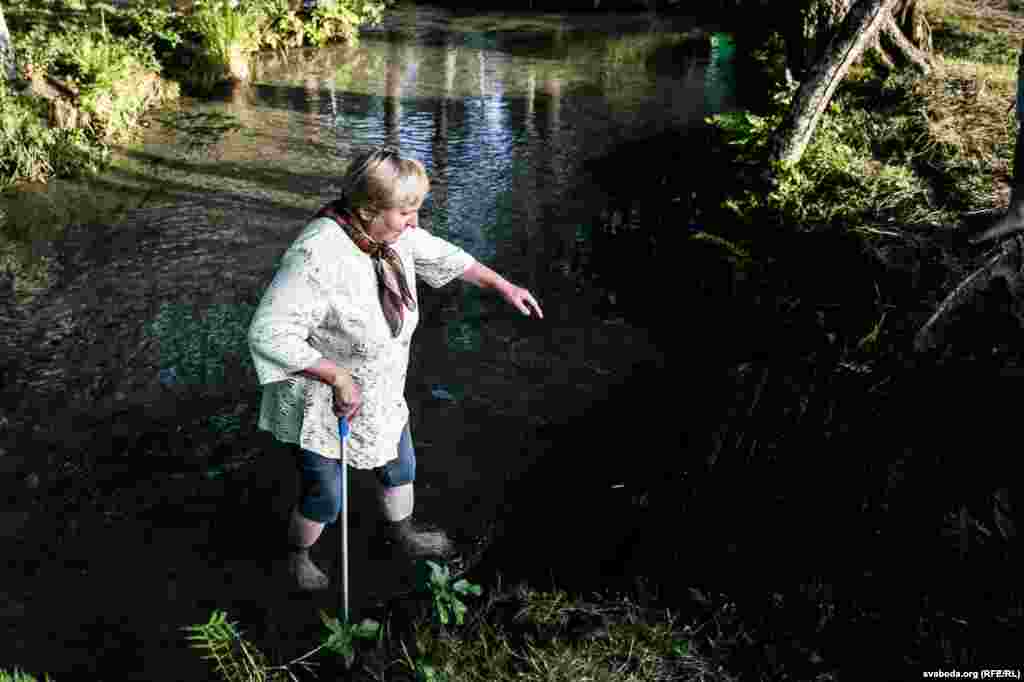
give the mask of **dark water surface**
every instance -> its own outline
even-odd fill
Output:
[[[581,250],[604,205],[604,193],[584,167],[622,143],[685,127],[734,104],[732,75],[721,55],[697,59],[685,44],[700,33],[683,18],[597,15],[456,14],[420,6],[398,8],[357,45],[257,57],[252,82],[224,89],[211,100],[188,100],[154,116],[141,144],[120,149],[115,167],[91,183],[56,182],[6,197],[0,207],[7,221],[2,254],[8,273],[0,297],[0,361],[4,378],[0,408],[0,470],[6,495],[1,513],[0,664],[53,672],[118,670],[117,679],[201,679],[202,663],[185,651],[178,627],[204,621],[212,608],[225,608],[262,642],[276,642],[287,655],[316,643],[316,606],[330,608],[337,594],[279,601],[274,559],[283,544],[279,523],[291,496],[288,463],[255,428],[259,395],[244,339],[249,320],[281,254],[308,217],[337,192],[337,178],[354,151],[385,141],[424,161],[434,182],[420,225],[451,240],[538,296],[546,319],[524,319],[500,300],[458,283],[436,292],[420,286],[424,312],[416,338],[407,389],[419,459],[418,515],[446,526],[468,548],[500,514],[504,487],[547,451],[534,435],[537,427],[580,420],[594,404],[623,398],[616,391],[639,368],[659,368],[667,359],[645,330],[601,311],[601,298],[579,278]],[[353,606],[358,610],[408,585],[408,568],[371,544],[376,515],[367,478],[355,473],[351,498]],[[336,532],[329,529],[315,550],[318,561],[336,577]]]

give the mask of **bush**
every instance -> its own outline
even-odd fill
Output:
[[[21,180],[42,181],[51,176],[73,176],[86,172],[93,172],[105,166],[109,159],[109,151],[81,129],[54,129],[47,126],[45,120],[45,102],[10,92],[4,83],[0,81],[0,189]]]
[[[221,71],[230,77],[248,78],[247,61],[251,54],[259,49],[265,15],[260,6],[255,4],[245,4],[238,8],[233,7],[231,0],[197,0],[188,22],[190,28],[202,38],[208,67],[214,71]]]

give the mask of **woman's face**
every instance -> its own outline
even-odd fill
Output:
[[[416,204],[404,207],[387,209],[378,214],[369,227],[368,232],[370,236],[376,240],[390,244],[394,243],[408,229],[415,229],[418,225],[418,213],[423,202],[421,198]]]

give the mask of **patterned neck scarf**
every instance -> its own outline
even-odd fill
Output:
[[[398,337],[402,330],[404,319],[404,308],[415,311],[415,301],[408,287],[406,275],[400,257],[388,244],[374,240],[351,219],[351,215],[340,200],[326,205],[313,217],[326,217],[336,222],[362,251],[370,256],[374,264],[378,285],[378,294],[383,312],[394,337]],[[391,269],[385,268],[385,264]]]

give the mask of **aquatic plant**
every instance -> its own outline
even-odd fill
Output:
[[[284,682],[297,679],[292,671],[297,667],[312,673],[314,664],[310,659],[321,650],[326,650],[342,658],[349,669],[354,663],[357,640],[378,640],[383,631],[379,624],[371,619],[365,619],[357,624],[343,623],[321,611],[321,619],[329,633],[321,644],[307,653],[281,665],[270,665],[265,655],[243,636],[236,623],[228,620],[226,612],[215,609],[206,623],[183,627],[192,648],[202,653],[203,658],[210,661],[219,677],[226,682]]]
[[[420,587],[430,593],[432,600],[434,617],[443,625],[453,624],[462,626],[468,608],[461,598],[471,595],[479,596],[482,592],[482,588],[478,585],[472,584],[463,578],[455,579],[451,575],[450,570],[447,566],[428,560],[420,564]]]
[[[0,668],[0,682],[37,682],[37,678],[15,667],[11,672]],[[50,682],[51,679],[47,673],[44,677],[45,682]]]
[[[285,670],[271,670],[264,655],[248,641],[244,639],[235,622],[228,621],[225,611],[214,610],[206,623],[181,628],[190,634],[186,637],[192,647],[202,653],[204,659],[211,661],[215,671],[225,682],[283,682],[289,679]]]
[[[357,640],[379,640],[383,633],[380,624],[371,619],[365,619],[357,624],[343,622],[336,618],[331,617],[321,610],[320,615],[322,621],[329,631],[329,635],[321,647],[344,659],[346,668],[351,668],[354,662]]]
[[[260,48],[264,15],[261,5],[244,3],[238,6],[230,0],[201,0],[196,2],[188,21],[191,28],[201,37],[204,50],[203,58],[206,68],[225,77],[243,80],[247,79],[249,74],[248,58]]]

